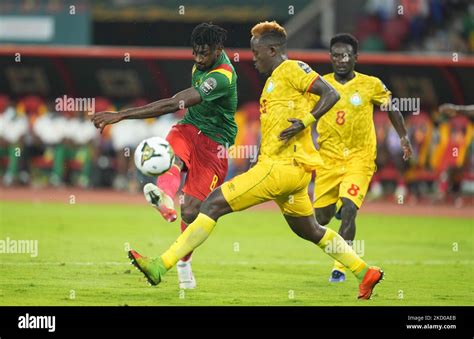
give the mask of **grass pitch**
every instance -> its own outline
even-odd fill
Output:
[[[293,234],[279,213],[271,211],[245,211],[223,217],[210,237],[196,252],[193,258],[193,268],[198,285],[198,289],[182,291],[178,289],[176,269],[169,271],[163,283],[156,287],[149,287],[140,273],[131,267],[125,253],[129,246],[146,255],[158,255],[174,241],[179,232],[179,223],[167,224],[157,212],[145,205],[141,206],[2,202],[0,204],[0,240],[38,240],[38,257],[33,257],[29,254],[0,253],[0,305],[237,305],[388,305],[392,306],[413,305],[474,305],[474,240],[472,219],[463,219],[403,216],[363,215],[358,216],[357,239],[364,240],[365,258],[369,264],[382,266],[386,274],[384,282],[378,285],[371,301],[357,301],[357,281],[350,273],[345,283],[334,284],[327,282],[333,261],[317,247]],[[339,222],[333,221],[330,226],[337,229]]]

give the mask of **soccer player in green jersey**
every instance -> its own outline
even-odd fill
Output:
[[[156,185],[150,183],[144,186],[145,197],[162,215],[168,222],[176,221],[177,215],[174,205],[174,198],[181,184],[181,172],[188,172],[183,187],[184,201],[181,207],[181,232],[197,217],[201,204],[212,190],[222,184],[227,174],[228,167],[227,158],[222,156],[221,148],[233,145],[237,132],[237,126],[234,120],[237,104],[237,75],[228,57],[224,51],[223,46],[227,34],[225,30],[217,25],[202,23],[195,27],[191,36],[191,42],[195,64],[192,70],[192,86],[170,98],[160,100],[141,107],[133,108],[117,112],[99,112],[94,114],[92,119],[97,128],[103,129],[107,125],[119,122],[124,119],[145,119],[173,112],[183,108],[188,108],[184,118],[173,127],[167,138],[175,153],[175,163],[169,171],[158,177]],[[180,288],[196,288],[196,283],[191,267],[191,252],[186,257],[182,258],[177,265]]]

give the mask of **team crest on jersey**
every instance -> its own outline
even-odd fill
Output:
[[[362,100],[359,94],[357,92],[355,93],[350,97],[350,101],[352,105],[357,106],[361,105],[362,101]]]
[[[271,79],[267,87],[267,91],[268,93],[272,92],[275,86],[272,80]]]
[[[217,86],[217,81],[213,78],[212,77],[207,79],[200,85],[200,89],[203,90],[201,91],[207,95],[214,90]]]
[[[298,61],[298,63],[299,67],[303,69],[304,72],[308,74],[312,71],[311,67],[305,63],[300,61]]]

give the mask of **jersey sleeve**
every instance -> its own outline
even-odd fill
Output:
[[[287,74],[289,81],[295,89],[303,93],[305,93],[310,89],[312,85],[318,78],[319,74],[314,71],[310,66],[305,63],[301,61],[293,61],[290,65]]]
[[[375,80],[373,92],[371,102],[379,106],[386,104],[391,100],[391,93],[379,78],[375,78]]]
[[[203,77],[202,82],[198,85],[194,86],[199,93],[203,101],[212,101],[222,97],[226,95],[229,91],[230,85],[229,78],[225,75],[221,73],[217,72],[211,72]]]

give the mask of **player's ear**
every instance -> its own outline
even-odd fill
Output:
[[[268,48],[268,52],[271,57],[274,57],[277,53],[277,48],[274,46],[269,46]]]
[[[221,44],[220,46],[216,46],[216,56],[219,57],[220,57],[221,54],[223,50],[223,46]]]
[[[358,61],[358,56],[357,52],[354,56],[354,63],[357,63]]]

